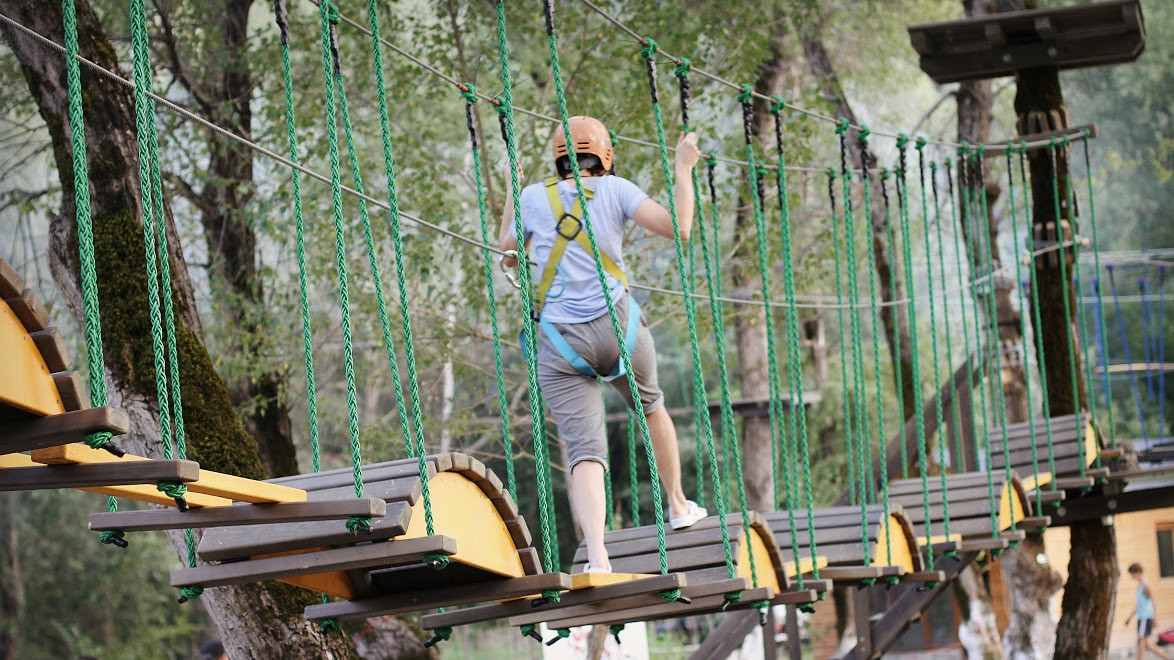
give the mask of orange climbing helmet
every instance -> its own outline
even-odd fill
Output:
[[[613,170],[614,159],[612,141],[607,129],[602,122],[592,117],[584,116],[569,117],[568,123],[576,154],[580,159],[580,166],[585,165],[582,158],[585,154],[595,156],[606,173]],[[570,173],[569,160],[559,161],[569,156],[563,126],[557,126],[553,136],[553,155],[560,174]]]

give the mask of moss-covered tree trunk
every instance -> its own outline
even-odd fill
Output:
[[[110,402],[131,414],[132,432],[119,442],[134,452],[156,457],[161,455],[146,291],[133,100],[129,89],[83,68],[93,219]],[[177,315],[177,336],[189,454],[205,468],[255,478],[263,477],[257,444],[240,423],[227,390],[200,339],[200,331],[177,235],[169,226]],[[209,589],[201,599],[234,658],[345,658],[351,653],[344,638],[323,635],[302,616],[302,607],[316,598],[310,592],[272,584]],[[73,198],[74,192],[67,113],[64,63],[61,55],[5,25],[3,35],[19,61],[29,91],[50,134],[64,201],[61,215],[52,223],[49,250],[54,279],[80,319]],[[61,4],[36,0],[4,0],[0,5],[6,15],[60,44],[63,40]],[[89,2],[77,1],[81,55],[110,70],[120,70],[115,52]],[[171,537],[183,557],[182,533]],[[112,546],[100,550],[118,553]]]

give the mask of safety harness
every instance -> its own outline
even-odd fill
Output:
[[[541,318],[541,313],[555,280],[559,265],[568,246],[574,241],[590,255],[591,247],[588,237],[583,231],[582,217],[583,213],[582,198],[578,198],[569,212],[564,207],[557,186],[559,179],[552,177],[545,180],[547,194],[556,223],[556,238],[534,294],[534,308],[537,322],[551,343],[565,360],[586,377],[611,381],[626,374],[622,360],[618,360],[611,373],[605,375],[597,373],[569,344],[553,324]],[[628,294],[628,313],[625,344],[630,355],[633,350],[638,336],[640,308],[634,297]],[[603,270],[621,283],[626,291],[629,287],[627,277],[614,260],[600,248],[599,255]],[[593,196],[593,190],[584,188],[583,195],[589,201]]]

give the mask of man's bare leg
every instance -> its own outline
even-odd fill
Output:
[[[606,512],[606,499],[604,481],[604,466],[593,460],[585,460],[576,464],[571,472],[571,490],[570,497],[573,513],[583,533],[590,566],[594,568],[605,568],[609,566],[608,554],[603,541],[605,528]]]
[[[647,422],[659,474],[670,508],[670,516],[674,518],[684,516],[688,511],[687,499],[682,489],[680,452],[674,424],[666,409],[662,407],[646,416]]]

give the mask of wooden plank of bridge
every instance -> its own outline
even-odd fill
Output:
[[[663,603],[647,607],[625,611],[617,615],[605,613],[590,617],[561,621],[555,624],[559,627],[574,627],[584,625],[611,625],[636,621],[650,621],[718,611],[725,602],[723,595],[694,598],[691,604],[675,603]],[[754,608],[754,603],[765,600],[769,601],[775,596],[771,588],[762,587],[743,591],[742,600],[728,607],[728,611],[736,611]]]
[[[729,614],[716,629],[706,636],[698,650],[691,655],[691,659],[705,660],[719,658],[726,658],[743,645],[746,637],[759,625],[759,614],[755,611],[740,611]],[[770,636],[773,642],[773,629]]]
[[[603,601],[596,600],[590,603],[521,614],[509,618],[509,626],[543,622],[550,628],[575,627],[579,625],[586,625],[584,621],[599,618],[618,621],[623,618],[625,622],[643,620],[637,617],[639,612],[668,605],[672,609],[682,610],[692,606],[683,602],[668,602],[658,596],[659,591],[648,591],[641,594],[633,594],[628,597]],[[696,603],[699,599],[722,598],[727,594],[736,592],[744,595],[754,591],[746,578],[729,578],[697,584],[687,584],[681,588],[682,595]]]
[[[25,288],[19,295],[5,299],[5,301],[17,318],[28,332],[33,332],[45,330],[50,320],[48,312],[34,291],[30,288]]]
[[[122,435],[129,431],[129,418],[125,411],[109,407],[99,407],[7,422],[0,433],[0,454],[4,454],[39,449],[78,441],[91,433],[107,431],[117,435]]]
[[[167,509],[93,513],[89,519],[89,528],[94,531],[118,530],[127,531],[153,531],[157,530],[233,526],[278,522],[287,523],[346,519],[352,517],[367,517],[378,518],[387,514],[387,503],[379,499],[352,499],[346,500],[252,504],[208,508],[183,512]]]
[[[305,608],[305,618],[316,621],[325,619],[344,620],[368,618],[497,600],[519,598],[551,590],[567,590],[571,588],[571,577],[564,573],[542,573],[516,578],[457,585],[422,591],[413,591],[353,600],[311,605]]]
[[[304,490],[201,469],[200,479],[187,485],[189,492],[252,503],[306,501],[306,494]],[[131,455],[116,457],[107,452],[94,449],[79,443],[34,450],[31,456],[35,462],[46,464],[135,462],[149,459]]]
[[[36,490],[91,487],[154,483],[158,481],[192,482],[196,480],[200,472],[198,464],[192,461],[162,460],[129,463],[10,467],[0,470],[0,491]]]
[[[23,279],[19,275],[6,260],[0,258],[0,299],[6,299],[19,296],[24,287]]]
[[[48,369],[52,372],[62,372],[69,368],[71,360],[67,346],[56,327],[50,327],[44,330],[29,333]]]
[[[52,377],[63,405],[66,411],[75,411],[90,408],[89,397],[80,374],[76,372],[55,372]]]
[[[48,368],[19,317],[7,302],[0,302],[0,352],[4,355],[5,377],[0,380],[0,419],[22,418],[28,415],[49,415],[61,413],[64,409]]]
[[[430,536],[398,541],[380,542],[260,558],[248,561],[202,566],[171,571],[171,585],[177,587],[197,585],[208,587],[247,583],[348,570],[417,563],[434,554],[451,555],[457,552],[455,540],[442,536]]]

